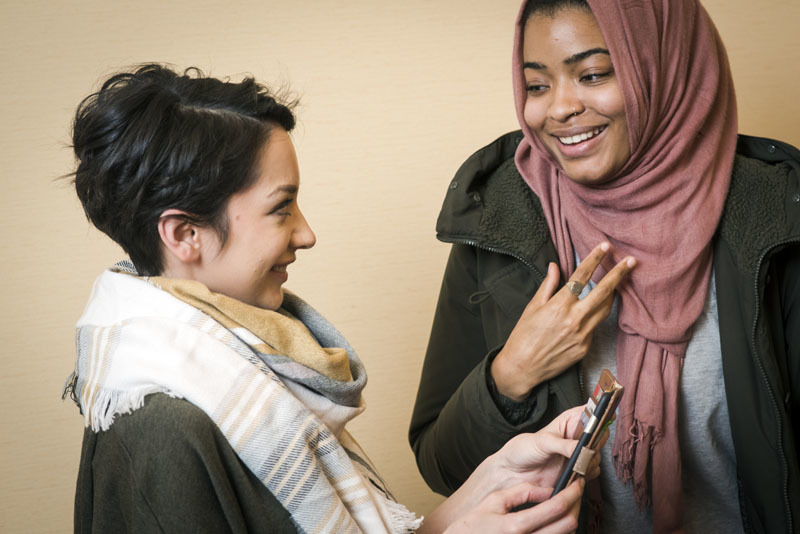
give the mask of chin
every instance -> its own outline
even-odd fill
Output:
[[[612,180],[616,171],[605,172],[600,170],[601,166],[587,162],[577,167],[575,165],[563,164],[561,166],[566,176],[574,182],[585,185],[600,185],[608,182]]]
[[[262,299],[259,299],[258,306],[264,309],[274,311],[278,310],[281,306],[283,302],[283,291],[279,289],[276,293],[270,293],[269,295],[265,295]]]

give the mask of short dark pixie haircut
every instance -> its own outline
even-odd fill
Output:
[[[586,0],[528,0],[523,13],[522,22],[524,26],[532,15],[542,15],[552,17],[559,11],[566,8],[580,9],[592,12]]]
[[[214,229],[224,245],[228,233],[227,202],[232,195],[247,188],[257,177],[257,160],[272,128],[280,127],[289,132],[295,127],[294,103],[282,103],[265,87],[249,77],[237,83],[206,77],[199,69],[191,68],[180,74],[165,65],[150,64],[140,66],[134,71],[117,74],[105,81],[99,91],[85,98],[78,107],[73,126],[73,147],[78,162],[74,177],[76,190],[88,219],[123,248],[142,275],[159,275],[164,268],[158,224],[161,214],[169,208],[188,212],[187,221]]]

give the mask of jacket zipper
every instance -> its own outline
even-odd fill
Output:
[[[476,240],[453,238],[437,235],[438,239],[444,242],[452,244],[460,244],[472,246],[476,248],[482,249],[493,253],[497,253],[510,256],[524,264],[536,273],[540,277],[538,282],[540,285],[546,276],[537,268],[535,266],[519,255],[507,250],[495,247],[479,244]]]
[[[778,426],[778,441],[779,455],[783,468],[783,480],[784,502],[788,527],[788,532],[792,532],[793,521],[788,490],[788,470],[785,452],[783,446],[782,439],[783,430],[781,422],[778,403],[770,384],[756,346],[757,326],[760,310],[759,281],[761,268],[765,258],[771,251],[778,247],[789,244],[796,243],[800,243],[800,238],[794,238],[777,243],[766,249],[762,254],[757,265],[757,269],[754,284],[755,304],[756,306],[752,330],[751,347],[763,380],[766,385],[768,394],[772,404]]]

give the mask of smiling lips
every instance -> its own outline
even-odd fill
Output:
[[[565,137],[555,136],[563,145],[573,145],[587,140],[592,138],[602,132],[607,127],[602,126],[590,131],[570,136]]]
[[[288,274],[287,269],[288,265],[293,262],[289,262],[282,264],[277,264],[273,265],[270,271],[273,277],[278,280],[281,284],[285,283],[288,279]]]

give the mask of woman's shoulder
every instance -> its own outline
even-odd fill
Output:
[[[212,457],[223,458],[235,454],[216,425],[206,413],[190,402],[160,392],[146,396],[143,405],[130,413],[117,416],[110,429],[95,434],[88,429],[84,441],[89,440],[93,442],[95,453],[110,456],[120,453],[133,468],[163,462],[166,469],[175,464],[172,459],[188,455],[207,459]]]
[[[119,416],[108,430],[96,433],[89,429],[85,431],[76,504],[76,519],[106,522],[117,521],[114,510],[126,509],[125,517],[137,524],[148,521],[158,523],[167,531],[181,530],[185,527],[203,525],[213,531],[239,531],[266,530],[280,532],[295,532],[288,513],[269,491],[241,461],[222,433],[207,414],[190,402],[161,393],[147,395],[143,406],[133,412]]]
[[[477,238],[492,241],[508,233],[514,234],[520,230],[543,227],[544,221],[539,200],[523,179],[516,167],[514,157],[518,145],[522,138],[522,132],[518,130],[507,133],[475,152],[462,164],[449,184],[437,222],[437,235],[444,240],[451,236]],[[547,238],[546,231],[542,237]]]
[[[791,145],[772,139],[743,135],[739,135],[732,173],[732,178],[728,200],[729,208],[737,204],[741,208],[752,210],[766,210],[774,212],[776,216],[792,217],[800,215],[800,180],[800,150]],[[786,200],[786,209],[776,210]]]
[[[737,155],[762,161],[768,163],[779,163],[792,160],[800,162],[800,150],[790,144],[780,141],[768,138],[738,134],[736,151]]]
[[[499,168],[504,165],[508,165],[509,160],[513,161],[514,155],[519,144],[523,137],[521,130],[515,130],[502,135],[473,153],[461,164],[449,185],[450,189],[473,189],[477,180],[488,178]]]
[[[111,427],[117,434],[133,439],[141,439],[141,435],[150,435],[157,434],[162,435],[164,439],[174,439],[179,436],[183,440],[188,437],[193,438],[206,436],[217,428],[208,415],[195,405],[184,399],[170,396],[163,393],[155,393],[145,397],[143,406],[129,413],[118,417]]]
[[[800,216],[800,151],[791,145],[771,139],[740,135],[733,167],[731,183],[724,216],[730,216],[740,212],[772,212],[777,221]]]

